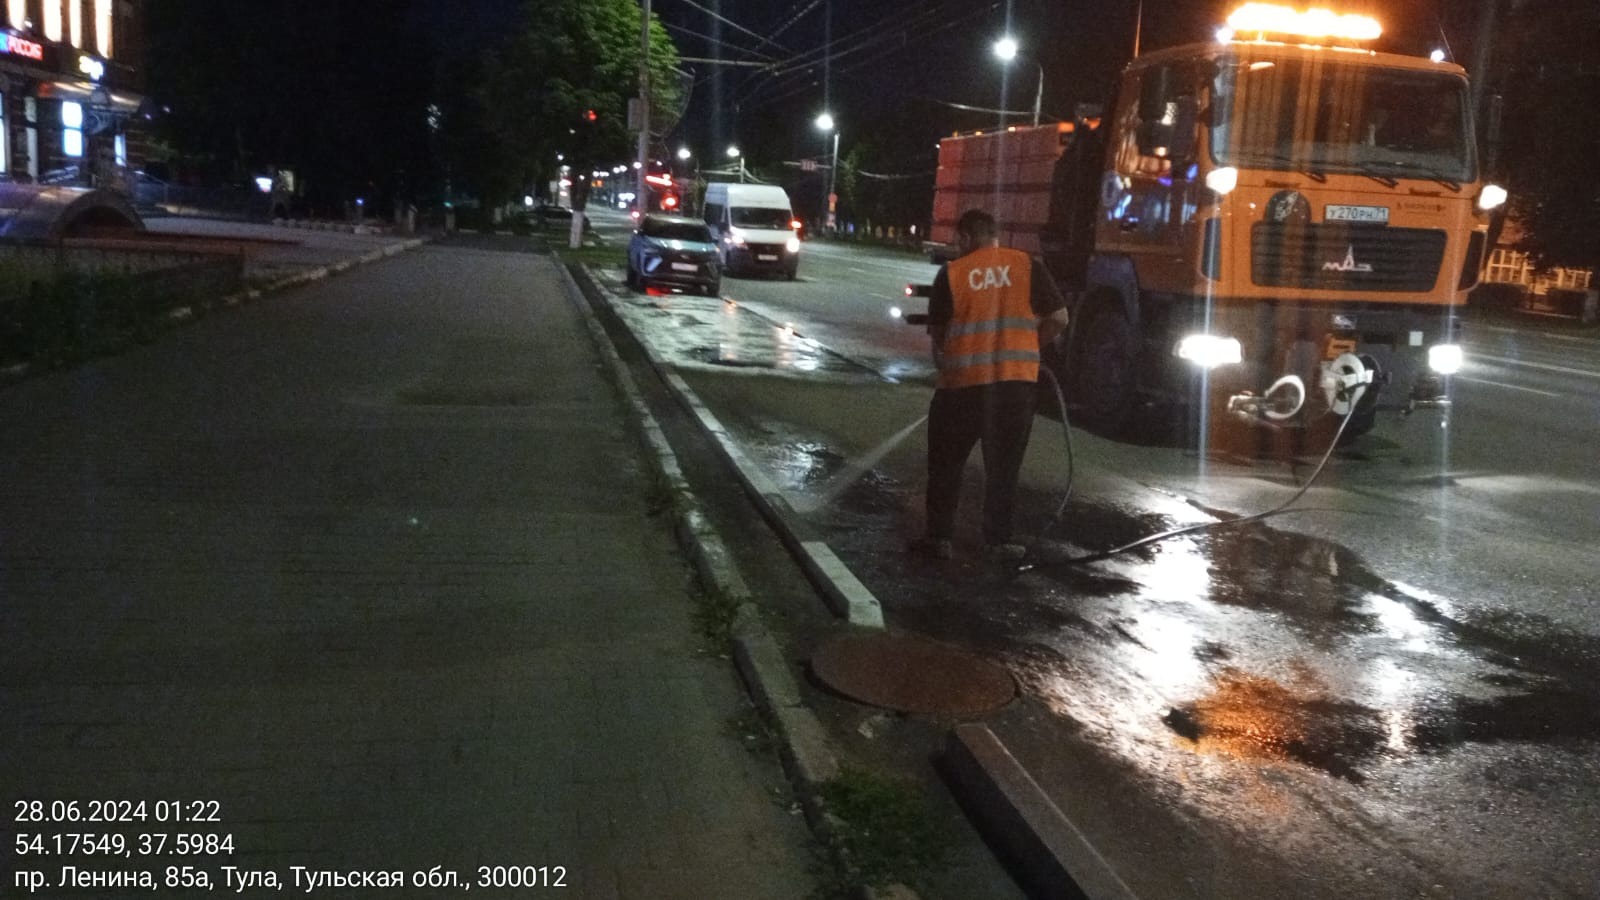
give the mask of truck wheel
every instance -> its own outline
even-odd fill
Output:
[[[1078,336],[1071,361],[1073,396],[1077,406],[1076,414],[1088,427],[1107,435],[1114,435],[1124,430],[1131,421],[1135,397],[1135,376],[1133,364],[1133,331],[1122,312],[1110,303],[1102,303],[1093,308],[1083,330]]]
[[[1372,430],[1376,426],[1378,393],[1375,386],[1364,395],[1351,413],[1349,422],[1340,436],[1338,444],[1342,447],[1352,444],[1355,440]]]

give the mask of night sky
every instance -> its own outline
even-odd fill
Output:
[[[1009,110],[1031,110],[1039,70],[1029,56],[1044,67],[1044,118],[1069,118],[1076,103],[1104,103],[1118,71],[1133,49],[1138,0],[831,0],[831,30],[826,24],[830,0],[653,0],[653,10],[667,25],[683,56],[771,63],[776,71],[695,63],[683,65],[696,79],[685,119],[669,140],[705,155],[736,141],[756,161],[823,154],[823,139],[810,123],[827,106],[840,124],[844,152],[858,140],[869,141],[868,167],[910,170],[932,166],[934,141],[943,134],[995,126],[998,115],[958,109],[955,105],[999,108],[1004,67],[992,56],[991,44],[1009,26],[1024,48],[1005,83]],[[1466,61],[1480,0],[1356,0],[1329,6],[1376,15],[1386,28],[1385,48],[1425,54],[1446,36],[1457,61]],[[1145,0],[1140,43],[1145,50],[1208,38],[1237,1]],[[831,31],[833,55],[822,52]]]

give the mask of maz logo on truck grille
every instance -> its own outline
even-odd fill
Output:
[[[1370,264],[1356,262],[1353,251],[1353,244],[1347,247],[1347,253],[1343,261],[1338,262],[1330,261],[1324,263],[1322,267],[1323,271],[1370,273],[1374,271]]]

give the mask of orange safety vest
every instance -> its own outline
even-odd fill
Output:
[[[981,248],[948,264],[947,275],[954,311],[942,346],[944,361],[936,381],[939,388],[960,388],[1006,381],[1037,381],[1039,364],[1038,320],[1031,307],[1031,258],[1021,251],[995,247]]]

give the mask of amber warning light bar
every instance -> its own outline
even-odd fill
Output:
[[[1379,22],[1370,16],[1338,13],[1328,9],[1316,8],[1300,10],[1285,6],[1263,3],[1247,3],[1235,10],[1226,21],[1226,28],[1218,35],[1228,41],[1235,35],[1272,35],[1324,39],[1340,39],[1352,41],[1371,41],[1381,36],[1382,28]]]

